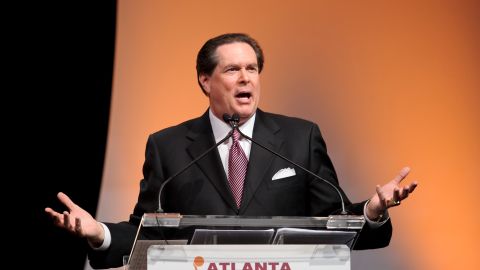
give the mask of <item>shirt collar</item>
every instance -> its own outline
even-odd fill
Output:
[[[213,134],[215,138],[215,142],[219,142],[221,140],[230,132],[231,128],[229,124],[218,118],[214,115],[211,109],[209,109],[209,115],[210,121],[212,128]],[[254,124],[255,122],[256,112],[255,114],[239,127],[240,131],[244,134],[252,138]]]

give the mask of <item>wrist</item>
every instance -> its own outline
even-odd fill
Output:
[[[103,243],[105,238],[105,232],[103,227],[98,221],[97,224],[98,228],[98,233],[95,235],[91,237],[88,237],[87,240],[92,247],[96,248],[100,247]]]
[[[369,199],[366,203],[365,214],[371,221],[375,221],[377,222],[381,221],[384,217],[385,213],[385,210],[380,210],[372,209],[372,207],[370,203],[370,201]]]

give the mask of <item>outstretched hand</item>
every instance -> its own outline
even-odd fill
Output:
[[[386,209],[400,205],[402,200],[406,199],[415,189],[419,182],[415,181],[405,186],[401,187],[400,184],[404,178],[408,175],[410,171],[410,167],[404,167],[396,177],[386,184],[382,186],[378,185],[376,187],[376,193],[370,200],[367,206],[366,210],[366,214],[369,219],[374,220],[378,219],[385,211]]]
[[[66,194],[59,192],[57,195],[58,198],[69,210],[62,213],[57,212],[51,208],[47,207],[45,211],[53,220],[55,225],[68,231],[80,237],[86,238],[94,246],[99,246],[103,243],[104,237],[104,231],[102,226],[86,211],[74,203]]]

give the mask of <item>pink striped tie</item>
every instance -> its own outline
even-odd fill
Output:
[[[232,138],[233,138],[233,142],[229,152],[228,175],[228,180],[237,206],[239,209],[242,197],[244,182],[247,170],[248,160],[246,156],[239,143],[240,134],[235,128]]]

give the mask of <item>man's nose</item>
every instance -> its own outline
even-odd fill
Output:
[[[240,68],[240,71],[239,82],[244,83],[248,83],[250,80],[249,74],[247,70],[242,68],[241,70]]]

